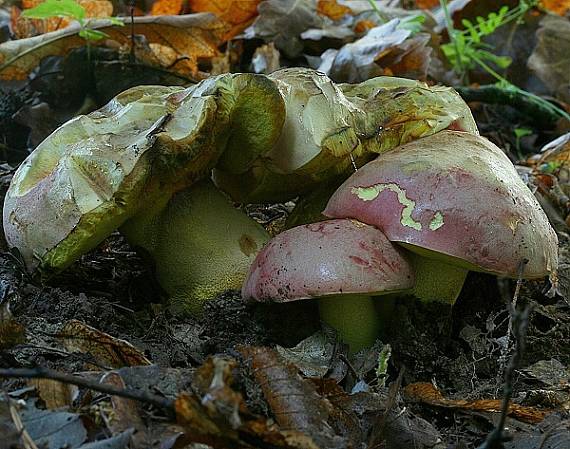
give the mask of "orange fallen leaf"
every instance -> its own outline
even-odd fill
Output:
[[[441,392],[430,383],[424,382],[418,382],[404,387],[404,393],[409,399],[435,406],[449,408],[453,408],[481,412],[501,413],[502,400],[488,399],[490,400],[456,400],[446,399]],[[532,407],[523,406],[511,403],[508,411],[508,415],[523,422],[530,423],[539,423],[545,418],[549,411],[542,410]]]
[[[363,33],[376,26],[377,26],[375,22],[368,20],[364,19],[366,20],[361,20],[356,23],[354,27],[354,31],[359,34]]]
[[[570,0],[542,0],[541,3],[542,7],[551,12],[559,15],[564,16],[570,9]]]
[[[183,76],[198,76],[198,61],[203,59],[207,60],[219,54],[217,47],[222,41],[222,37],[227,30],[227,25],[210,15],[195,14],[180,16],[148,16],[134,19],[133,33],[144,36],[149,45],[158,44],[172,48],[176,54],[176,63],[168,69]],[[80,28],[76,22],[65,29],[30,38],[10,41],[0,44],[0,80],[23,80],[46,56],[65,56],[75,48],[85,46],[85,40],[78,35]],[[94,19],[91,23],[90,28],[102,31],[108,35],[107,39],[91,42],[91,46],[104,46],[110,41],[127,46],[131,46],[131,27],[112,25],[107,21]]]
[[[192,12],[208,12],[212,13],[231,26],[231,28],[224,37],[225,40],[229,40],[249,26],[258,14],[257,7],[261,0],[189,0],[189,5]]]
[[[150,13],[150,15],[156,16],[163,15],[177,15],[181,13],[185,4],[185,0],[158,0],[153,3]]]
[[[80,352],[86,354],[90,354],[98,364],[114,367],[150,365],[151,363],[144,355],[141,351],[125,340],[119,339],[96,329],[78,320],[70,320],[64,327],[59,335],[66,349],[72,352]]]
[[[416,0],[416,7],[422,9],[431,9],[437,6],[439,6],[440,2],[439,0]]]
[[[319,0],[317,6],[317,12],[321,15],[328,17],[333,20],[338,20],[348,14],[352,14],[352,10],[347,6],[338,4],[336,0]]]
[[[17,39],[25,38],[54,31],[65,28],[72,23],[72,19],[65,17],[56,17],[45,19],[30,19],[21,17],[21,10],[16,7],[12,7],[11,12],[11,28],[13,33]],[[77,2],[86,10],[85,18],[103,18],[113,16],[113,4],[107,0],[77,0]],[[35,7],[44,2],[44,0],[22,0],[22,9],[25,10]]]

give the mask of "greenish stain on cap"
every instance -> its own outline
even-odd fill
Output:
[[[415,201],[407,197],[405,190],[395,183],[381,183],[368,187],[353,187],[351,191],[354,194],[360,199],[364,201],[371,201],[378,197],[381,192],[387,190],[394,192],[397,196],[398,202],[404,206],[400,221],[403,226],[407,226],[419,231],[422,229],[422,224],[411,217],[415,207]]]
[[[444,225],[444,217],[442,213],[438,211],[434,214],[434,218],[431,221],[429,225],[429,229],[433,231],[437,230],[438,229]]]

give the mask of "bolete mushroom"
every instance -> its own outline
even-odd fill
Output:
[[[380,323],[374,309],[373,296],[397,293],[411,289],[415,281],[412,267],[403,251],[390,243],[380,230],[355,220],[335,219],[296,227],[277,235],[260,251],[251,267],[242,290],[243,298],[261,301],[286,302],[319,297],[319,306],[322,319],[338,331],[341,338],[347,342],[353,352],[372,344],[377,336]]]
[[[354,166],[360,166],[383,152],[388,151],[403,143],[450,128],[477,133],[477,129],[469,108],[452,88],[439,86],[429,87],[422,82],[392,77],[379,77],[356,85],[336,84],[325,75],[311,69],[290,68],[277,71],[268,76],[278,87],[284,101],[286,114],[282,133],[277,141],[252,157],[249,148],[244,148],[239,160],[233,158],[228,163],[224,154],[214,172],[214,181],[235,200],[241,202],[269,202],[284,201],[310,192],[315,188],[338,178],[342,180],[352,172]]]
[[[44,276],[62,270],[121,226],[130,241],[144,248],[155,258],[162,287],[177,298],[186,297],[189,309],[196,310],[205,298],[225,289],[239,287],[255,254],[268,237],[261,227],[237,210],[212,186],[191,187],[196,181],[209,177],[221,154],[237,152],[243,147],[269,147],[278,138],[284,118],[283,100],[275,84],[262,75],[244,74],[228,74],[210,78],[190,88],[150,86],[140,86],[122,93],[100,110],[67,122],[41,143],[16,172],[6,196],[4,207],[4,228],[8,245],[19,250],[29,271],[40,270]],[[258,123],[246,131],[233,123],[251,123],[251,116],[258,117]],[[236,225],[231,232],[219,224],[231,219]],[[210,256],[212,264],[196,259],[201,244],[200,257]],[[213,244],[217,240],[234,247],[230,250]],[[207,216],[202,223],[195,215]],[[209,268],[209,276],[204,273]]]
[[[353,218],[379,228],[390,241],[400,244],[415,254],[414,261],[417,281],[414,294],[423,299],[454,302],[459,294],[468,270],[487,272],[508,277],[518,277],[521,262],[528,261],[524,269],[524,278],[539,278],[554,274],[558,264],[557,237],[542,209],[532,194],[519,177],[513,165],[501,150],[485,138],[458,131],[443,131],[434,135],[411,142],[380,156],[360,169],[344,182],[329,200],[323,215],[332,218]]]

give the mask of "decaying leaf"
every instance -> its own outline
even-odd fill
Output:
[[[500,413],[502,404],[502,399],[476,400],[453,400],[445,398],[441,392],[430,383],[420,382],[408,385],[404,389],[404,394],[410,399],[420,402],[439,407],[460,409],[470,411],[494,413]],[[515,404],[510,404],[508,415],[523,422],[532,423],[539,423],[551,412],[542,410],[531,407],[527,407]]]
[[[570,194],[570,133],[567,133],[550,142],[541,149],[542,155],[538,162],[538,169],[543,173],[553,174],[557,179],[560,185],[566,194]]]
[[[347,6],[338,4],[336,0],[318,0],[317,7],[317,12],[322,15],[328,17],[333,20],[338,20],[342,18],[346,15],[352,13],[352,10]]]
[[[189,6],[193,12],[209,12],[213,13],[219,18],[230,25],[231,29],[225,34],[224,39],[228,40],[240,33],[251,24],[253,20],[258,14],[257,7],[261,0],[189,0]]]
[[[383,72],[382,68],[376,64],[376,59],[384,52],[403,43],[410,35],[411,31],[398,28],[399,20],[395,19],[386,24],[373,28],[363,37],[342,47],[334,56],[330,69],[326,69],[322,64],[319,68],[320,71],[325,71],[334,81],[356,83],[381,75]]]
[[[540,23],[540,28],[537,32],[537,45],[528,61],[528,66],[553,92],[555,96],[570,104],[570,21],[564,18],[550,15],[543,18]]]
[[[15,319],[12,314],[9,307],[9,302],[6,300],[0,300],[0,350],[7,349],[12,347],[25,341],[25,327]]]
[[[416,0],[415,3],[416,7],[423,9],[431,9],[440,5],[440,4],[439,0]]]
[[[147,365],[152,364],[141,351],[137,349],[125,340],[118,339],[96,329],[78,320],[70,320],[63,328],[58,336],[62,341],[67,350],[91,355],[97,363],[105,366],[118,368],[126,366]]]
[[[307,0],[303,1],[295,0],[266,0],[258,5],[259,15],[251,27],[246,30],[246,37],[251,38],[261,38],[267,41],[273,41],[276,47],[290,57],[298,56],[302,52],[303,46],[300,39],[300,34],[311,28],[320,28],[323,19],[316,12],[317,5],[316,0]]]
[[[150,15],[156,16],[163,15],[175,15],[180,14],[183,10],[186,0],[156,0],[152,5]]]
[[[236,363],[233,359],[211,358],[197,371],[193,386],[200,392],[200,397],[189,393],[181,393],[175,401],[176,416],[178,424],[184,429],[184,433],[177,441],[177,447],[183,447],[184,444],[197,442],[209,445],[216,449],[236,448],[241,449],[256,447],[270,447],[288,449],[318,449],[314,442],[307,436],[295,431],[282,431],[274,424],[263,418],[252,415],[247,409],[241,395],[230,387],[233,382],[232,369]]]
[[[393,47],[388,48],[380,53],[375,59],[375,63],[379,66],[382,75],[393,76],[422,80],[426,80],[429,66],[432,49],[427,45],[430,39],[429,35],[421,33]]]
[[[65,28],[70,25],[73,19],[66,17],[53,17],[46,19],[31,19],[22,17],[20,8],[12,7],[11,14],[11,28],[14,35],[17,39],[28,38],[40,34],[51,32]],[[109,17],[113,15],[113,4],[107,0],[77,0],[77,3],[81,5],[85,10],[85,18],[88,19]],[[24,10],[36,7],[45,0],[23,0],[21,5]]]
[[[240,349],[243,355],[250,359],[255,379],[261,387],[265,398],[269,405],[278,424],[284,429],[299,431],[311,436],[317,443],[330,448],[347,446],[344,438],[337,436],[327,422],[332,410],[331,403],[319,396],[313,384],[301,378],[294,365],[283,362],[277,352],[271,349],[262,347],[245,347]]]
[[[297,366],[304,376],[309,377],[324,377],[332,367],[337,348],[337,343],[334,337],[322,331],[318,332],[303,340],[296,346],[292,348],[285,348],[278,345],[276,348],[277,352],[288,362]]]
[[[551,12],[559,15],[564,16],[570,9],[570,0],[541,0],[540,3],[542,7]]]
[[[280,67],[280,53],[275,47],[273,43],[269,43],[257,48],[252,58],[252,65],[254,73],[260,73],[269,74],[279,69]]]
[[[33,379],[28,382],[35,387],[40,397],[44,402],[47,408],[52,410],[59,409],[70,406],[73,400],[73,396],[78,391],[76,386],[49,379]]]
[[[111,413],[107,413],[102,409],[102,414],[109,429],[113,435],[123,432],[133,430],[137,431],[132,436],[134,447],[146,447],[152,445],[145,426],[141,417],[138,411],[138,405],[136,401],[118,396],[111,396],[111,401],[113,408]],[[106,373],[101,379],[101,383],[108,384],[121,389],[126,389],[125,383],[117,371]]]
[[[196,75],[198,71],[198,62],[202,59],[208,59],[218,54],[217,47],[228,27],[221,21],[210,14],[193,14],[195,15],[146,17],[135,18],[133,32],[138,35],[144,35],[147,42],[168,46],[174,50],[178,58],[176,63],[170,70],[183,75]],[[67,54],[73,49],[85,45],[85,40],[78,35],[80,28],[79,24],[75,23],[65,29],[26,39],[10,41],[0,44],[0,80],[23,80],[46,56],[62,56]],[[113,25],[107,20],[93,20],[89,27],[106,33],[109,38],[92,42],[91,45],[105,45],[110,39],[130,48],[131,42],[131,27]]]

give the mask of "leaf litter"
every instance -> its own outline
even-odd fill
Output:
[[[161,294],[143,260],[116,234],[94,252],[84,257],[70,270],[42,286],[22,273],[16,254],[1,254],[0,285],[10,285],[3,302],[0,361],[1,368],[41,366],[72,373],[95,385],[91,389],[47,379],[29,381],[5,380],[0,405],[0,428],[7,444],[30,446],[45,441],[48,447],[181,447],[195,442],[217,447],[302,448],[357,447],[416,448],[475,447],[494,429],[502,397],[501,356],[505,350],[508,317],[501,288],[493,277],[470,273],[465,294],[452,310],[400,301],[384,337],[390,344],[389,356],[382,343],[352,359],[332,334],[314,333],[320,328],[315,305],[249,306],[233,291],[211,301],[203,317],[183,319],[172,317],[160,301]],[[435,72],[440,56],[430,41],[434,32],[426,27],[419,34],[398,26],[402,19],[418,12],[398,9],[395,21],[392,8],[381,18],[370,9],[370,2],[319,1],[291,2],[234,0],[214,2],[161,2],[168,13],[209,11],[218,16],[136,18],[135,33],[141,36],[138,55],[142,62],[192,78],[208,76],[208,63],[223,54],[227,68],[268,73],[293,61],[319,65],[338,81],[353,81],[379,75],[396,75],[422,79]],[[513,412],[521,412],[508,420],[514,439],[503,446],[509,449],[567,448],[569,444],[568,424],[570,309],[566,275],[562,269],[559,296],[547,299],[539,282],[524,285],[519,301],[533,306],[529,319],[527,350],[515,384]],[[45,56],[67,58],[84,45],[73,25],[53,33],[0,45],[2,62],[15,61],[0,71],[5,80],[28,80]],[[555,201],[554,182],[536,187],[549,176],[564,184],[565,157],[563,151],[538,164],[562,161],[554,172],[533,171],[528,180],[561,217],[562,267],[569,265],[566,203]],[[567,72],[551,70],[550,66],[565,62],[565,52],[552,47],[541,32],[530,66],[562,103]],[[517,151],[515,140],[500,127],[518,125],[521,119],[510,109],[506,115],[485,105],[472,104],[482,131],[504,145],[511,156]],[[171,408],[96,391],[98,384],[164,398]],[[287,215],[287,206],[249,206],[249,213],[270,227]],[[127,59],[132,49],[128,28],[100,24],[116,43],[113,50]],[[43,96],[36,91],[13,105],[14,112]],[[13,170],[8,165],[0,176],[4,192]],[[417,2],[417,8],[434,8],[438,2]],[[436,11],[425,10],[426,23],[438,17]],[[545,144],[553,130],[535,136]],[[557,13],[565,6],[545,1]],[[27,127],[39,119],[32,115]],[[37,429],[48,428],[48,437]],[[100,43],[106,52],[109,42]]]

